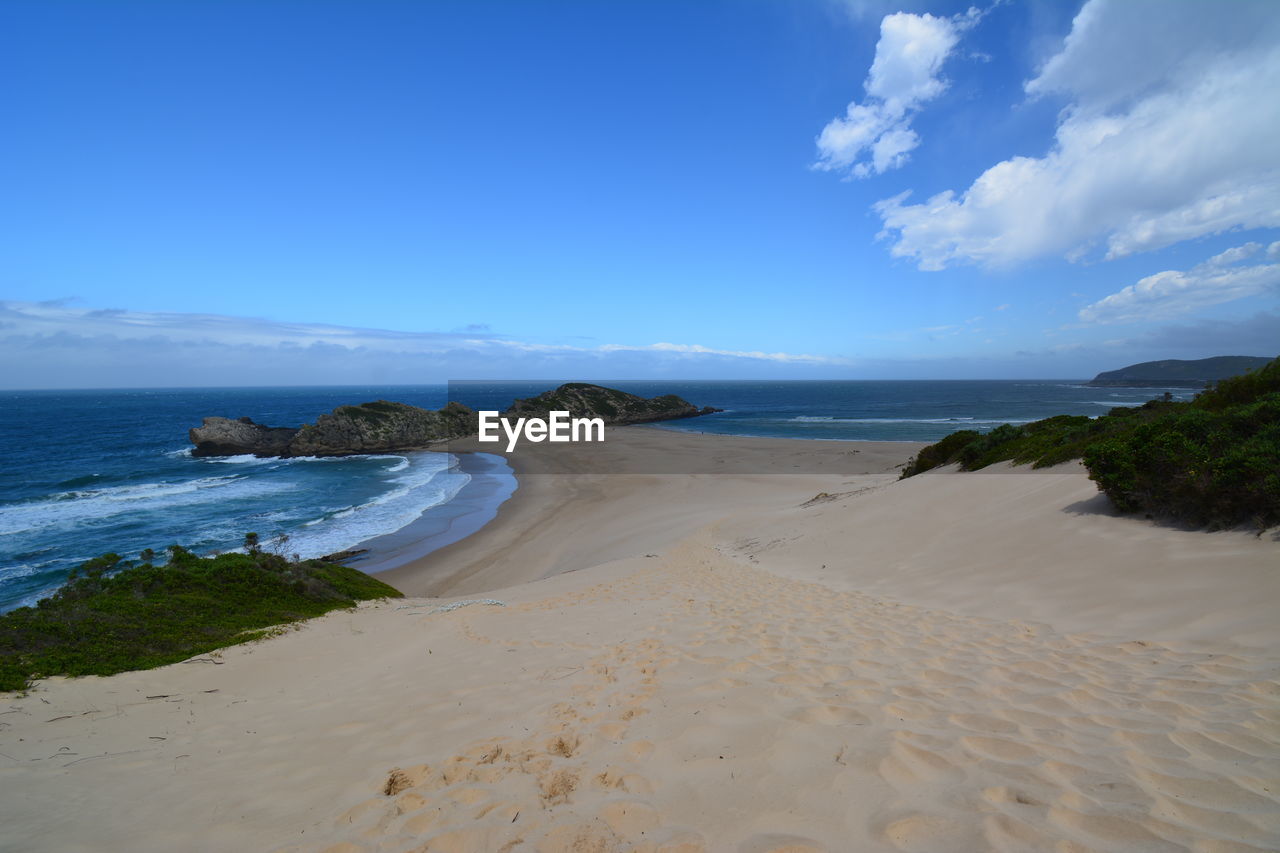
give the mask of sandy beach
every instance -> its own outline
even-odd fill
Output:
[[[561,454],[520,451],[509,460],[521,484],[492,522],[473,535],[380,576],[414,598],[365,604],[284,630],[279,636],[151,671],[42,683],[28,695],[0,700],[0,850],[560,851],[920,851],[1185,851],[1231,853],[1280,849],[1280,543],[1273,533],[1189,531],[1112,513],[1077,463],[1036,471],[1005,466],[969,474],[945,470],[898,482],[898,469],[919,445],[716,437],[639,427],[612,430],[589,467]]]

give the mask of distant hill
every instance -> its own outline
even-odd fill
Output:
[[[1220,356],[1196,360],[1181,360],[1173,359],[1141,363],[1098,374],[1088,385],[1094,386],[1156,386],[1199,387],[1256,369],[1270,362],[1272,358],[1245,356]]]

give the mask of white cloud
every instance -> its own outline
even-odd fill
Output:
[[[914,111],[946,90],[947,83],[941,76],[942,65],[954,50],[961,32],[971,26],[979,16],[975,9],[967,15],[948,18],[899,12],[883,18],[875,56],[864,85],[867,97],[862,103],[855,101],[848,105],[845,116],[832,119],[817,138],[819,157],[814,167],[825,170],[847,170],[855,176],[862,177],[900,167],[907,161],[909,152],[918,146],[920,138],[910,127]]]
[[[206,314],[165,313],[77,307],[66,303],[0,302],[0,374],[6,384],[27,387],[86,387],[410,383],[442,381],[452,378],[588,377],[637,378],[702,370],[744,378],[760,375],[793,375],[797,369],[837,371],[849,360],[818,355],[719,349],[697,344],[607,344],[589,347],[521,340],[475,328],[454,332],[409,332]]]
[[[1111,259],[1233,229],[1280,226],[1280,163],[1274,153],[1280,125],[1280,18],[1273,3],[1241,1],[1225,9],[1210,3],[1091,0],[1080,10],[1062,50],[1025,87],[1031,97],[1061,94],[1071,99],[1061,116],[1053,146],[1044,157],[1014,157],[991,166],[964,192],[944,191],[919,204],[907,204],[907,192],[876,204],[893,255],[914,259],[922,270],[939,270],[953,263],[976,262],[999,267],[1053,254],[1078,259],[1100,246]]]
[[[1186,271],[1166,270],[1143,278],[1139,282],[1086,307],[1079,312],[1079,319],[1089,323],[1120,323],[1156,319],[1184,313],[1207,306],[1234,300],[1280,288],[1280,263],[1238,264],[1254,256],[1263,248],[1259,243],[1247,243],[1241,246],[1229,249]],[[1273,261],[1280,260],[1280,240],[1267,247],[1266,255]]]
[[[594,349],[600,352],[648,352],[690,355],[707,355],[785,363],[814,364],[846,364],[850,363],[847,359],[807,354],[794,354],[782,352],[742,351],[716,349],[698,345],[677,344],[661,342],[648,345],[627,345],[605,344]]]

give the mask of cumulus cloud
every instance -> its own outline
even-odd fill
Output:
[[[1190,312],[1196,309],[1280,289],[1280,244],[1278,240],[1266,248],[1266,258],[1273,262],[1242,265],[1243,261],[1256,257],[1263,248],[1261,244],[1253,242],[1229,249],[1186,271],[1166,270],[1143,278],[1135,284],[1086,307],[1079,312],[1080,320],[1091,323],[1120,323],[1154,319]]]
[[[823,170],[846,171],[859,178],[901,167],[921,140],[909,124],[919,107],[944,92],[948,84],[941,76],[942,65],[954,50],[962,32],[973,25],[979,14],[974,8],[967,14],[951,18],[901,12],[884,17],[874,59],[864,85],[866,99],[849,103],[845,116],[835,118],[824,127],[817,140],[819,155],[815,167]]]
[[[455,378],[542,378],[549,376],[636,378],[686,373],[691,367],[745,378],[798,369],[837,369],[846,360],[818,355],[717,349],[701,345],[668,343],[579,346],[523,340],[490,332],[480,323],[456,332],[413,332],[288,322],[210,314],[165,313],[76,307],[63,303],[0,302],[0,360],[8,387],[107,387],[318,384],[382,384],[437,382]]]
[[[1077,259],[1100,247],[1107,258],[1115,258],[1233,229],[1280,226],[1280,164],[1274,153],[1280,126],[1280,20],[1273,3],[1242,0],[1227,8],[1209,3],[1169,3],[1158,0],[1089,0],[1079,13],[1062,48],[1025,87],[1030,97],[1064,96],[1069,103],[1062,112],[1052,147],[1044,157],[1014,157],[991,166],[964,192],[946,191],[912,205],[906,192],[876,204],[893,255],[915,260],[922,270],[940,270],[952,264],[974,262],[998,267],[1054,254]]]

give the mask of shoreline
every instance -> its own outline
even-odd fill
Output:
[[[472,535],[494,520],[501,508],[519,489],[519,482],[510,466],[498,454],[478,453],[457,453],[457,469],[472,478],[448,501],[428,507],[419,516],[404,527],[357,543],[351,550],[367,550],[344,564],[371,575],[380,575]]]
[[[434,597],[480,593],[591,566],[612,556],[627,556],[647,538],[627,531],[640,509],[675,505],[688,499],[695,483],[705,486],[696,512],[669,510],[663,531],[690,530],[735,509],[714,486],[717,478],[748,476],[752,481],[751,503],[764,501],[774,488],[806,498],[821,491],[813,477],[882,475],[893,473],[926,442],[816,441],[810,439],[737,436],[667,429],[648,424],[607,427],[604,442],[591,446],[525,444],[508,454],[501,444],[481,444],[472,437],[440,448],[460,456],[486,452],[504,458],[520,485],[489,522],[469,536],[378,573],[378,578],[408,595]],[[625,507],[620,519],[615,506]],[[565,538],[564,527],[575,533]]]
[[[428,557],[513,518],[519,522],[534,513],[524,503],[535,499],[548,505],[547,516],[554,516],[556,506],[574,501],[574,489],[563,480],[552,485],[541,479],[541,487],[531,488],[530,476],[582,473],[567,465],[547,462],[559,454],[536,453],[538,458],[519,452],[507,453],[501,442],[482,446],[472,438],[438,445],[422,452],[449,453],[457,457],[459,469],[473,478],[452,500],[426,508],[418,518],[398,530],[355,543],[349,551],[369,551],[344,563],[399,588],[394,578],[413,577],[407,582],[415,589],[423,588],[418,579]],[[703,438],[711,441],[778,442],[787,447],[809,444],[846,444],[907,449],[913,454],[929,442],[898,440],[806,438],[740,435],[672,428],[655,423],[608,427],[608,435],[616,435],[615,430],[642,430]],[[441,560],[470,554],[449,552]],[[409,593],[405,594],[444,594],[448,593]]]

